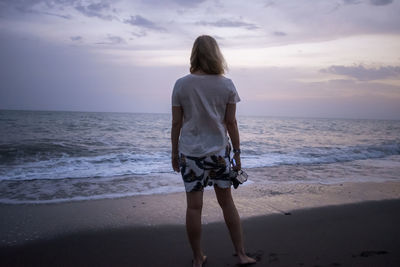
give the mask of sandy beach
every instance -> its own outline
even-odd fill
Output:
[[[233,191],[237,207],[242,217],[246,243],[249,252],[259,260],[256,266],[398,266],[400,262],[400,186],[400,182],[361,182],[328,185],[318,184],[252,184]],[[175,193],[112,199],[82,201],[48,204],[0,205],[1,220],[0,257],[2,266],[190,266],[191,255],[184,228],[185,193]],[[234,266],[236,261],[222,215],[212,190],[206,190],[204,197],[203,224],[205,251],[209,257],[207,266]]]

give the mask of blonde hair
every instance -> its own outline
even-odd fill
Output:
[[[224,74],[227,67],[225,60],[222,54],[216,41],[213,37],[206,35],[201,36],[197,37],[193,45],[190,60],[190,72],[193,73],[200,70],[207,74]]]

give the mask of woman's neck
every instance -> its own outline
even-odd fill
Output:
[[[191,74],[200,75],[206,75],[206,73],[200,69],[195,71]]]

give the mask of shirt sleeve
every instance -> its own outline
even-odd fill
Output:
[[[230,104],[235,104],[241,100],[233,83],[230,79],[229,82],[230,85],[229,88],[230,90],[228,102]]]
[[[173,106],[181,106],[180,100],[179,97],[179,88],[178,81],[177,81],[174,86],[171,99],[172,105]]]

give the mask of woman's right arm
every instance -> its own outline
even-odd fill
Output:
[[[174,170],[174,171],[179,172],[179,152],[178,143],[183,121],[183,110],[181,106],[173,106],[172,109],[172,117],[171,138],[171,142],[172,146],[171,153],[172,166]]]
[[[227,129],[229,135],[231,140],[232,144],[234,150],[240,151],[240,139],[239,134],[236,117],[236,104],[227,104],[225,115],[225,122]],[[241,168],[240,153],[234,153],[234,158],[236,162],[237,169],[240,170]]]

